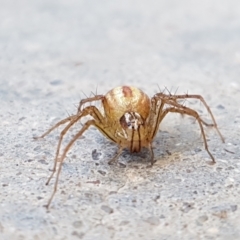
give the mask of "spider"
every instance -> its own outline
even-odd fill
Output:
[[[49,207],[56,192],[61,169],[66,155],[73,144],[90,126],[94,126],[104,135],[119,146],[118,152],[109,162],[109,164],[113,163],[119,156],[124,148],[129,148],[130,152],[139,152],[144,146],[150,150],[150,157],[151,165],[154,165],[154,155],[152,147],[152,142],[158,131],[160,124],[168,113],[179,113],[182,115],[188,115],[196,119],[200,128],[205,148],[213,163],[215,163],[215,159],[209,150],[203,126],[214,127],[224,143],[224,139],[218,128],[213,115],[210,109],[204,99],[201,95],[191,95],[187,94],[179,95],[166,94],[162,92],[155,94],[151,99],[142,91],[136,87],[128,86],[119,86],[111,90],[105,95],[97,95],[84,99],[80,101],[77,113],[62,120],[57,123],[40,137],[34,139],[43,138],[59,126],[68,123],[61,132],[57,147],[53,169],[51,174],[46,183],[47,186],[57,170],[54,188],[46,207]],[[212,123],[207,123],[202,119],[197,111],[180,103],[180,101],[188,99],[197,99],[201,101],[206,108],[212,119]],[[72,126],[86,116],[91,116],[91,119],[86,121],[83,125],[81,129],[77,132],[64,149],[62,154],[59,158],[59,154],[62,142],[64,136]],[[101,101],[104,111],[100,111],[97,107],[92,105],[84,107],[85,104],[95,101]],[[59,165],[57,169],[58,161]]]

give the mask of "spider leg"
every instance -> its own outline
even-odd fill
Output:
[[[162,116],[163,108],[165,103],[163,100],[158,107],[159,102],[160,102],[158,98],[154,97],[153,96],[151,103],[152,104],[151,108],[150,117],[148,121],[149,131],[148,129],[149,135],[150,137],[151,135],[151,139],[153,139],[157,133],[159,126],[159,125],[162,120]],[[155,118],[156,114],[157,116],[156,121]]]
[[[113,162],[115,162],[122,152],[123,151],[123,147],[120,147],[118,150],[117,154],[109,161],[108,162],[109,165],[113,164]]]
[[[170,101],[166,101],[166,104],[174,106],[177,108],[182,109],[192,109],[190,108],[189,108],[181,104],[176,101],[168,100]],[[210,127],[215,127],[220,136],[221,139],[224,140],[216,125],[216,123],[212,122],[214,123],[208,123],[201,118],[201,121],[205,126]],[[185,114],[180,114],[183,115]]]
[[[57,147],[56,155],[55,156],[54,165],[52,173],[48,179],[46,183],[46,185],[48,185],[53,176],[56,171],[56,170],[60,149],[62,142],[64,136],[70,128],[72,126],[83,117],[89,115],[91,115],[94,119],[100,123],[103,123],[104,120],[103,117],[99,111],[95,106],[89,106],[85,108],[84,108],[82,112],[81,112],[77,115],[73,115],[72,117],[72,121],[61,131]]]
[[[74,116],[70,116],[62,120],[57,123],[43,134],[41,136],[37,137],[32,137],[36,140],[42,138],[43,138],[55,129],[61,125],[66,123],[67,122],[72,120],[77,115],[72,115]]]
[[[154,154],[153,149],[151,144],[149,144],[148,148],[150,152],[150,156],[151,166],[153,166],[153,164],[157,161],[155,160],[154,159]]]
[[[73,118],[73,121],[72,121],[61,131],[58,143],[56,152],[55,156],[53,169],[51,174],[46,183],[46,185],[48,185],[54,174],[56,170],[58,159],[60,149],[62,141],[63,138],[66,133],[70,128],[72,125],[78,121],[78,118]],[[73,116],[76,117],[76,115]]]
[[[182,108],[170,107],[164,110],[161,115],[161,119],[159,123],[160,125],[160,123],[169,112],[184,114],[194,117],[198,122],[201,132],[204,141],[204,145],[205,149],[208,153],[211,158],[213,163],[215,163],[216,162],[213,156],[210,151],[209,151],[207,142],[206,137],[203,126],[203,123],[201,118],[198,113],[194,110],[186,107]]]
[[[92,125],[97,127],[96,124],[95,120],[88,120],[83,126],[80,131],[76,134],[75,135],[67,145],[64,150],[62,155],[59,161],[59,166],[57,170],[56,180],[55,181],[54,185],[54,189],[50,198],[46,206],[47,210],[48,209],[57,190],[57,187],[61,170],[62,168],[63,162],[65,158],[67,153],[75,141]],[[53,175],[52,173],[51,178]]]
[[[151,110],[148,121],[147,120],[148,134],[146,135],[150,136],[150,139],[153,139],[155,136],[158,130],[159,125],[162,120],[163,117],[162,116],[163,108],[165,104],[165,102],[163,101],[159,101],[159,98],[158,98],[154,96],[151,100]],[[149,143],[148,148],[150,152],[150,156],[151,166],[155,163],[154,158],[154,154],[152,146],[149,140]]]
[[[79,112],[81,112],[81,109],[84,104],[88,102],[96,101],[101,100],[104,98],[104,95],[95,95],[94,97],[90,97],[85,99],[82,99],[79,104],[78,111]]]
[[[158,98],[159,99],[164,100],[167,102],[165,103],[173,102],[177,105],[179,106],[186,107],[181,104],[177,102],[180,99],[197,99],[202,102],[205,107],[210,115],[213,122],[213,124],[209,124],[205,122],[201,119],[201,120],[204,125],[214,127],[216,130],[223,143],[225,142],[224,138],[218,128],[217,125],[216,121],[210,108],[207,104],[203,97],[200,95],[190,94],[192,95],[187,94],[179,95],[167,95],[163,93],[158,93],[153,96]]]
[[[54,185],[54,189],[50,198],[46,206],[47,210],[48,209],[57,190],[57,187],[61,170],[62,169],[62,165],[67,153],[73,144],[91,125],[96,127],[99,130],[112,141],[117,142],[117,140],[112,132],[106,128],[107,124],[107,123],[104,119],[104,118],[97,108],[93,106],[90,106],[83,109],[82,112],[77,115],[74,115],[76,118],[65,127],[61,133],[58,145],[58,147],[55,159],[53,171],[46,184],[49,184],[50,181],[54,175],[54,174],[57,170],[57,175],[56,178]],[[65,134],[73,124],[80,120],[82,117],[86,116],[89,115],[93,117],[95,119],[89,120],[85,123],[83,125],[79,132],[74,136],[64,149],[62,155],[58,162],[58,157],[62,140]],[[113,158],[116,159],[121,153],[123,148],[120,148],[117,155]],[[57,164],[59,161],[59,165],[58,170],[57,168]]]

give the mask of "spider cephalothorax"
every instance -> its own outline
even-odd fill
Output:
[[[224,139],[217,127],[213,114],[203,98],[199,95],[188,95],[190,94],[178,95],[166,94],[162,92],[156,94],[150,99],[144,92],[137,88],[126,86],[120,86],[111,90],[105,95],[99,95],[81,100],[76,114],[70,116],[60,121],[46,132],[40,138],[44,137],[60,125],[68,123],[62,131],[59,139],[55,158],[53,171],[46,184],[48,184],[56,171],[58,161],[59,165],[53,192],[46,207],[48,208],[56,191],[59,177],[62,165],[67,153],[73,144],[90,126],[94,126],[104,134],[108,138],[120,146],[118,152],[109,162],[110,164],[117,159],[124,148],[129,148],[131,152],[139,152],[144,146],[150,150],[152,166],[154,162],[154,156],[152,148],[152,142],[158,131],[160,124],[168,113],[178,113],[191,116],[196,119],[199,125],[204,142],[205,148],[214,163],[215,160],[208,147],[204,130],[203,125],[208,126],[215,127],[221,139],[224,143]],[[199,116],[198,112],[193,109],[183,105],[179,101],[187,99],[197,99],[201,101],[206,108],[212,119],[212,123],[207,123]],[[71,140],[64,149],[59,159],[59,153],[63,137],[70,128],[83,117],[88,115],[93,118],[84,123],[82,127]],[[101,101],[103,108],[102,112],[95,106],[90,105],[85,107],[85,104],[95,101]]]

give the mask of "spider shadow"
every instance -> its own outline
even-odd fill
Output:
[[[164,160],[170,161],[174,160],[175,161],[179,160],[185,156],[194,155],[199,152],[204,151],[203,141],[201,137],[200,130],[199,133],[196,129],[195,123],[189,126],[189,122],[185,124],[181,124],[175,125],[172,129],[168,127],[169,131],[165,130],[159,130],[157,135],[152,144],[154,153],[154,159],[155,163]],[[110,165],[115,165],[123,168],[127,166],[131,167],[141,167],[141,165],[144,167],[150,167],[151,165],[150,152],[148,148],[142,148],[140,152],[136,152],[132,153],[129,149],[124,149],[119,157],[116,162]],[[112,145],[107,153],[103,154],[109,161],[116,154],[117,150],[113,153],[111,149],[115,148],[116,144],[112,143],[109,145]]]

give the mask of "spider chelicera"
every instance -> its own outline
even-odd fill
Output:
[[[118,152],[109,162],[109,164],[113,163],[119,156],[124,148],[129,148],[130,152],[139,152],[144,146],[150,150],[150,156],[151,166],[154,162],[154,155],[152,147],[152,142],[158,131],[160,124],[168,113],[178,113],[191,116],[196,119],[200,128],[205,148],[213,163],[215,163],[215,159],[209,150],[203,126],[214,127],[224,143],[224,139],[218,128],[212,112],[201,95],[191,95],[187,94],[179,95],[166,94],[162,92],[155,94],[151,99],[142,91],[136,87],[128,86],[120,86],[111,90],[105,95],[96,95],[92,97],[81,100],[76,114],[70,116],[60,121],[56,124],[40,137],[35,137],[35,139],[44,137],[54,130],[54,129],[63,124],[67,124],[60,134],[52,173],[45,184],[48,185],[54,174],[57,171],[54,190],[46,206],[48,209],[56,192],[59,178],[63,162],[69,150],[73,144],[90,126],[94,126],[104,135],[119,146]],[[182,104],[180,102],[187,99],[197,99],[203,103],[211,117],[213,123],[207,123],[202,119],[197,111]],[[59,158],[59,154],[62,142],[64,136],[72,126],[86,116],[91,116],[92,118],[84,123],[82,127],[74,136],[64,149],[62,154]],[[92,105],[84,107],[85,104],[95,101],[101,101],[104,111],[100,111],[97,107]],[[59,162],[58,169],[56,168]]]

